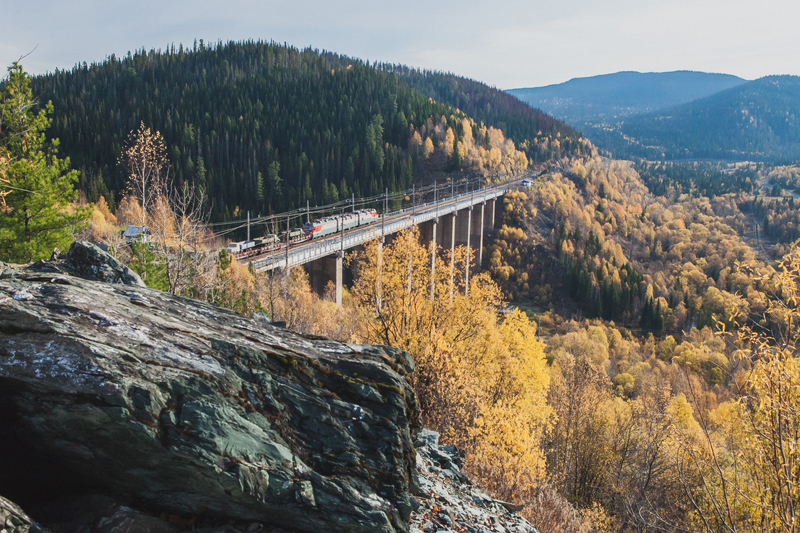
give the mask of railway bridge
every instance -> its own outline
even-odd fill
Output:
[[[479,189],[381,214],[379,220],[371,224],[343,231],[320,238],[291,245],[255,257],[250,260],[257,272],[303,265],[309,272],[312,286],[321,287],[328,280],[335,280],[337,305],[341,305],[342,296],[344,252],[372,240],[379,239],[379,254],[385,240],[398,232],[416,225],[420,228],[421,239],[427,244],[432,243],[453,249],[458,245],[465,245],[475,249],[479,266],[482,262],[484,234],[493,230],[498,214],[497,201],[507,190],[518,188],[531,182],[538,174],[532,175],[495,184]],[[469,275],[469,265],[467,265],[466,278],[468,285]],[[432,265],[435,269],[435,257],[432,257]]]

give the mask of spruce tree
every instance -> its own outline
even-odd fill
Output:
[[[640,321],[640,327],[644,330],[648,331],[652,329],[653,311],[653,299],[648,297],[645,301],[644,306],[642,310]]]
[[[4,172],[11,192],[6,196],[6,206],[0,210],[0,260],[15,262],[27,262],[50,256],[55,248],[66,249],[71,243],[73,233],[80,228],[89,215],[89,209],[73,205],[76,195],[73,187],[79,177],[77,171],[69,171],[69,160],[57,158],[57,139],[46,145],[45,131],[52,121],[48,118],[53,108],[51,102],[34,114],[36,103],[30,88],[30,78],[16,61],[9,69],[0,94],[0,146],[8,156],[9,162]]]

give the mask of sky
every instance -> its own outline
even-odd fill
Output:
[[[36,74],[104,60],[109,55],[182,43],[191,46],[196,38],[210,42],[248,39],[285,42],[300,48],[324,49],[359,58],[452,72],[504,89],[548,85],[575,78],[628,70],[655,72],[690,70],[733,74],[750,80],[770,74],[800,74],[800,30],[800,3],[796,0],[471,0],[410,0],[386,2],[381,0],[266,0],[140,0],[136,2],[111,0],[0,0],[0,64],[5,67],[29,53],[21,62],[27,71]]]

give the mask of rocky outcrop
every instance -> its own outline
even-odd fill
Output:
[[[42,529],[26,515],[24,511],[15,504],[0,496],[0,533],[45,533]]]
[[[416,442],[419,482],[412,503],[415,509],[412,515],[411,533],[447,532],[482,533],[539,533],[537,529],[516,513],[522,510],[522,506],[494,499],[474,485],[461,471],[465,456],[464,451],[455,446],[443,446],[439,444],[439,435],[434,431],[422,430]]]
[[[82,245],[70,250],[66,265],[25,269],[1,265],[0,273],[0,493],[19,504],[46,528],[64,497],[87,498],[99,494],[115,503],[91,520],[127,520],[142,516],[159,517],[166,531],[173,527],[163,517],[177,516],[184,529],[230,524],[242,531],[279,527],[288,531],[407,532],[412,506],[410,493],[416,462],[413,440],[417,415],[414,396],[404,376],[414,368],[405,353],[384,347],[350,345],[319,338],[306,337],[200,302],[172,296],[133,284],[99,283],[59,272],[67,269],[86,277],[127,283],[107,256],[98,260],[107,266],[91,267],[92,258],[79,259],[79,254],[96,252]]]
[[[147,287],[138,274],[94,244],[86,241],[77,241],[72,244],[67,254],[65,266],[68,271],[85,279],[143,287]]]

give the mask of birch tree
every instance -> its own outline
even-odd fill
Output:
[[[214,268],[213,253],[207,249],[206,242],[209,237],[207,222],[208,215],[203,208],[205,198],[202,191],[198,193],[193,185],[186,183],[182,187],[170,189],[167,195],[161,195],[156,198],[154,207],[151,211],[151,223],[152,247],[155,254],[164,265],[168,290],[172,294],[190,295],[196,284],[203,276],[205,269]]]
[[[124,167],[128,177],[128,192],[132,194],[139,204],[141,209],[141,225],[145,226],[148,211],[154,208],[159,197],[166,193],[169,174],[169,164],[166,148],[162,135],[157,131],[153,133],[142,121],[138,129],[130,132],[125,143],[119,162]]]

